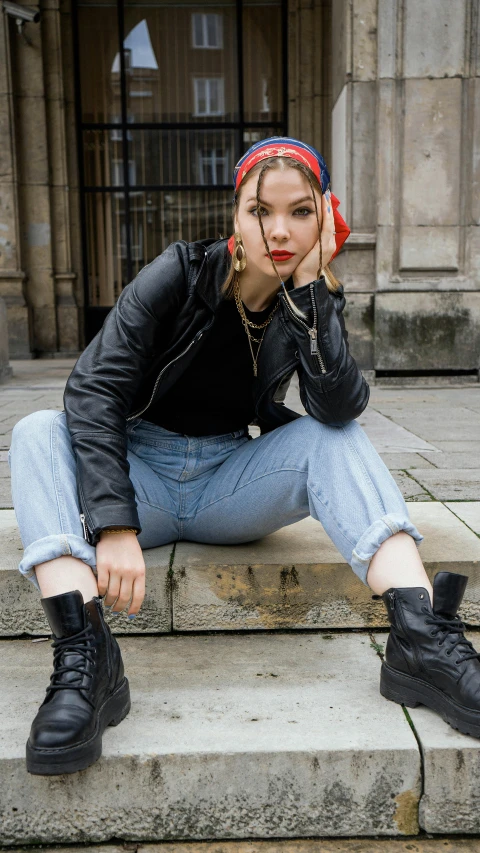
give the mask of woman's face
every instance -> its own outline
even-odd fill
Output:
[[[288,167],[284,170],[270,169],[264,173],[260,194],[262,220],[265,236],[279,273],[284,281],[292,274],[299,263],[315,245],[319,237],[315,208],[310,185],[306,177],[297,169]],[[263,241],[256,209],[256,191],[259,173],[257,172],[248,177],[241,189],[235,221],[235,230],[241,232],[250,272],[255,268],[262,275],[277,278]],[[321,228],[321,195],[314,187],[316,198]],[[290,253],[283,258],[280,254],[277,258],[275,252]]]

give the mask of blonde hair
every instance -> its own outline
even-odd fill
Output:
[[[237,210],[240,193],[244,184],[252,173],[259,172],[256,194],[258,220],[264,244],[276,274],[281,283],[282,279],[277,269],[266,239],[261,215],[260,192],[263,176],[267,170],[277,168],[283,171],[286,168],[294,168],[302,172],[309,182],[315,207],[319,239],[319,266],[317,272],[317,278],[324,274],[327,287],[331,292],[335,292],[341,284],[330,269],[328,264],[323,267],[321,236],[321,229],[316,198],[314,188],[322,195],[322,187],[314,174],[308,167],[292,158],[273,156],[255,165],[242,180],[237,190],[233,204],[233,221]],[[226,298],[233,298],[235,285],[239,274],[235,269],[233,263],[234,258],[232,253],[230,269],[221,289]],[[291,308],[297,316],[306,319],[305,314],[293,303],[285,287],[283,291]]]

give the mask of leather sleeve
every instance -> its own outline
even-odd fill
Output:
[[[186,297],[188,272],[185,246],[179,241],[170,245],[164,252],[143,268],[123,290],[116,303],[107,316],[101,329],[79,357],[67,381],[63,398],[66,417],[77,465],[77,482],[80,505],[85,516],[92,544],[97,543],[101,529],[110,526],[128,526],[141,531],[133,487],[129,477],[127,450],[126,419],[131,410],[131,403],[145,373],[161,347],[167,324],[178,311]]]
[[[369,387],[349,350],[348,335],[342,313],[346,303],[342,285],[335,294],[329,291],[324,276],[312,283],[317,315],[317,348],[325,366],[324,373],[316,355],[311,352],[311,339],[305,327],[295,319],[287,308],[283,296],[284,311],[297,342],[300,362],[298,370],[301,401],[307,413],[323,423],[332,424],[349,422],[360,415],[367,406],[369,398]],[[306,324],[312,328],[314,316],[310,283],[288,291],[291,299],[306,315]]]

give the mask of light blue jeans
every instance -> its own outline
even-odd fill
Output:
[[[134,488],[142,531],[137,537],[142,550],[181,540],[231,545],[256,540],[310,515],[317,520],[365,586],[369,562],[383,541],[403,529],[419,544],[423,538],[409,518],[407,506],[391,474],[357,421],[335,426],[326,425],[306,415],[252,440],[242,431],[197,438],[169,431],[139,418],[127,422],[129,475]],[[18,570],[38,587],[35,565],[67,554],[81,559],[96,572],[96,548],[84,540],[76,488],[76,462],[64,411],[40,410],[23,418],[14,426],[8,459],[11,471],[13,503],[24,550]]]

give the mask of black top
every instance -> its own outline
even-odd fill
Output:
[[[253,360],[246,331],[234,299],[222,299],[218,307],[212,327],[204,337],[193,361],[159,402],[149,407],[145,419],[171,431],[193,436],[218,435],[246,428],[254,417],[252,388],[253,372]],[[263,323],[275,307],[278,299],[274,299],[267,308],[259,312],[252,312],[243,305],[247,318],[256,323]],[[249,328],[254,338],[260,339],[265,329]],[[252,342],[253,351],[256,357],[258,345]]]

